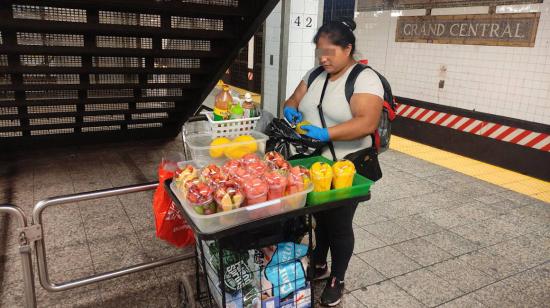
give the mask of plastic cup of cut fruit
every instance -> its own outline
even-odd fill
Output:
[[[244,184],[244,188],[247,200],[247,204],[250,205],[259,203],[267,201],[268,191],[268,185],[265,180],[258,178],[252,178],[254,179],[247,180]]]
[[[206,184],[199,181],[200,182],[195,182],[189,185],[187,192],[186,199],[188,203],[198,214],[205,215],[212,214],[216,213],[216,205],[213,199],[213,189]]]
[[[193,208],[195,212],[201,215],[208,215],[217,213],[216,208],[217,208],[213,198],[210,199],[203,202],[195,203],[188,201],[189,205]]]
[[[354,177],[356,172],[354,165],[349,161],[338,161],[333,167],[334,178],[333,179],[333,185],[335,189],[346,188],[352,186]]]
[[[287,184],[287,180],[286,175],[281,174],[279,171],[269,171],[271,172],[266,172],[264,176],[268,185],[269,190],[268,191],[268,199],[270,200],[278,198],[284,197]]]
[[[254,153],[244,155],[241,159],[241,161],[243,165],[247,166],[251,164],[257,163],[262,161],[258,155]]]
[[[320,192],[327,191],[331,189],[332,178],[332,174],[327,175],[319,172],[311,172],[311,178],[313,182],[314,186],[314,191],[316,192]]]
[[[295,166],[290,169],[287,177],[288,183],[287,181],[286,195],[293,194],[304,190],[309,185],[310,181],[309,170],[301,166]]]
[[[268,168],[266,164],[262,161],[257,161],[249,164],[248,163],[247,169],[251,175],[255,177],[259,177],[263,175],[267,170]]]
[[[214,200],[216,201],[218,212],[227,211],[239,208],[242,204],[245,198],[244,194],[237,183],[233,181],[228,181],[220,186],[214,193]]]
[[[229,160],[223,165],[222,170],[224,172],[229,175],[230,175],[234,174],[236,170],[242,167],[242,164],[240,160]]]
[[[236,168],[234,171],[231,175],[232,177],[239,185],[244,186],[244,183],[247,181],[251,180],[253,177],[252,175],[247,168],[241,167],[240,168]]]

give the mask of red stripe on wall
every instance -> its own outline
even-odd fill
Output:
[[[457,123],[464,118],[460,116],[457,116],[456,118],[451,121],[448,125],[445,125],[450,128],[451,128]]]
[[[417,120],[421,120],[430,110],[429,109],[425,109],[418,117],[416,117]]]
[[[503,132],[497,136],[496,135],[495,139],[500,140],[504,139],[507,136],[516,130],[518,128],[510,127]]]
[[[405,107],[397,114],[400,115],[401,115],[405,113],[411,106],[407,105],[405,105]]]
[[[407,117],[411,118],[420,108],[421,107],[413,107],[412,111],[409,112],[407,116]]]
[[[437,112],[434,112],[426,121],[426,122],[430,122],[441,113]]]
[[[542,133],[537,137],[535,138],[525,145],[525,146],[529,147],[533,147],[535,145],[539,142],[546,138],[548,135]]]
[[[436,125],[440,125],[452,115],[450,114],[445,114],[437,123],[436,121]]]
[[[463,131],[465,129],[474,122],[475,122],[475,119],[470,119],[468,120],[463,124],[459,127],[457,129],[461,131]]]
[[[528,143],[521,145],[532,148],[536,146],[541,147],[539,150],[550,152],[550,144],[546,145],[538,144],[550,135],[522,129],[515,127],[510,127],[492,122],[483,121],[463,116],[407,105],[403,104],[402,110],[397,114],[402,117],[407,113],[406,117],[415,120],[454,129],[468,133],[490,138],[502,141],[513,134],[521,132],[511,140],[505,141],[514,144],[523,143],[532,137],[537,136]],[[453,127],[462,121],[465,121],[456,128]],[[422,119],[431,112],[433,112],[423,121]],[[488,128],[482,135],[480,131]],[[499,132],[496,137],[492,137],[497,131]],[[435,123],[431,122],[440,117]],[[477,121],[480,123],[474,125]],[[468,129],[473,125],[472,129]]]
[[[481,121],[483,122],[481,122],[468,133],[475,134],[482,128],[487,124],[489,123],[485,122]]]
[[[521,133],[517,136],[511,140],[509,141],[512,143],[517,143],[521,140],[533,132],[527,130]]]
[[[487,137],[500,128],[501,128],[502,125],[498,124],[495,124],[495,125],[483,134],[481,135]]]

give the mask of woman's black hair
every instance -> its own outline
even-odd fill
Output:
[[[347,48],[351,43],[352,49],[350,55],[351,57],[354,53],[355,49],[355,45],[356,39],[353,31],[356,27],[356,23],[352,19],[348,18],[341,18],[325,24],[319,28],[313,40],[316,45],[320,37],[326,35],[333,44],[339,46],[343,48]]]

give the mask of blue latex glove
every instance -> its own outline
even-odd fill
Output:
[[[327,128],[321,128],[317,126],[311,125],[304,125],[300,127],[305,131],[307,131],[306,136],[310,137],[314,139],[317,139],[321,141],[326,142],[330,141],[330,138],[329,133]]]
[[[296,108],[287,106],[288,107],[285,107],[283,112],[285,117],[289,123],[290,122],[292,124],[296,124],[302,121],[303,119],[302,113],[297,110]]]

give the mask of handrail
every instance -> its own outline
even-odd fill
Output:
[[[63,291],[90,284],[153,268],[158,266],[165,265],[192,258],[194,253],[169,257],[154,261],[138,264],[136,265],[73,280],[59,283],[55,283],[50,280],[47,268],[46,250],[43,238],[43,229],[41,227],[42,237],[35,242],[35,247],[37,256],[38,274],[40,283],[45,290],[52,292]],[[93,191],[49,198],[40,201],[34,206],[32,214],[32,223],[42,226],[42,214],[44,210],[51,206],[71,203],[88,200],[97,199],[126,194],[152,190],[159,186],[157,182],[141,184]]]
[[[5,213],[14,217],[17,219],[19,237],[18,235],[19,247],[19,252],[21,259],[23,274],[23,279],[25,298],[25,308],[32,308],[36,307],[36,299],[34,281],[34,277],[32,267],[32,262],[30,245],[26,234],[27,230],[27,220],[25,214],[22,209],[16,206],[8,204],[0,205],[0,213]]]

